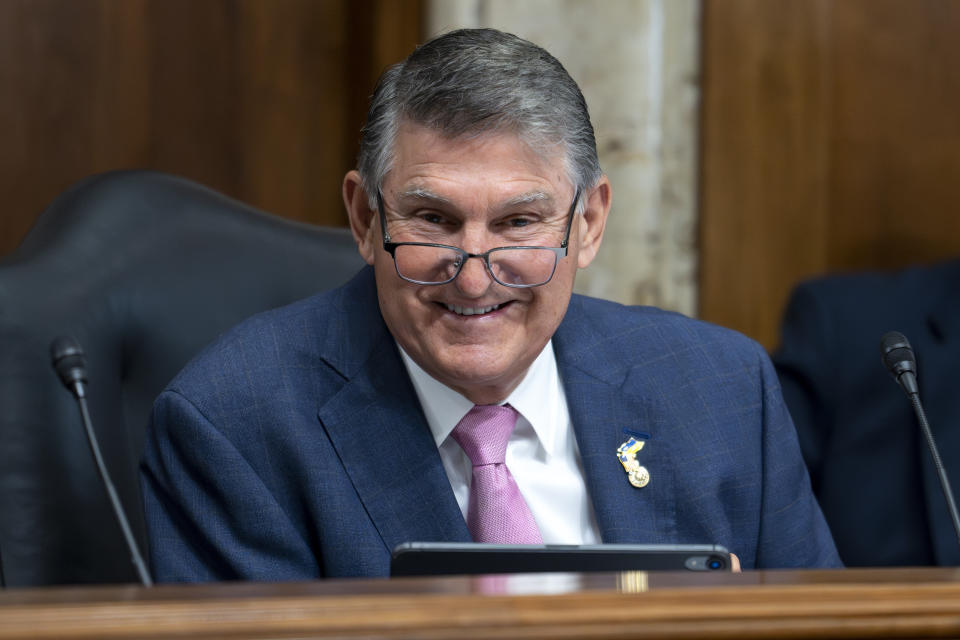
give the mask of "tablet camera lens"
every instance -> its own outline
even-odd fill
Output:
[[[710,570],[719,570],[723,568],[724,564],[722,560],[714,557],[715,558],[710,558],[707,565]]]

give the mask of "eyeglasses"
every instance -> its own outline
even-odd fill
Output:
[[[511,246],[494,248],[480,254],[473,254],[454,246],[431,243],[409,242],[393,243],[386,229],[385,211],[382,193],[378,189],[377,202],[383,238],[383,248],[393,257],[397,273],[402,280],[421,285],[439,285],[448,283],[456,279],[468,259],[481,258],[491,276],[500,285],[516,288],[526,288],[544,285],[552,279],[559,259],[567,256],[570,231],[580,192],[578,187],[568,213],[566,229],[563,240],[559,247],[532,246]]]

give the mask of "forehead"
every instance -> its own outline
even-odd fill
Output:
[[[560,145],[543,149],[533,147],[516,134],[505,132],[493,132],[475,136],[451,138],[429,128],[405,122],[399,128],[395,139],[393,161],[384,181],[384,189],[395,195],[427,193],[455,202],[465,198],[500,203],[504,202],[565,200],[573,197],[573,186],[568,178],[563,150]]]

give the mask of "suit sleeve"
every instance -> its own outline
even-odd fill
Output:
[[[259,580],[304,580],[319,577],[319,564],[309,545],[248,462],[231,442],[185,397],[174,391],[165,391],[155,404],[141,471],[141,480],[153,572],[158,582],[193,582],[242,579]]]
[[[803,462],[791,417],[784,403],[777,378],[770,360],[761,352],[761,376],[763,388],[763,459],[762,468],[763,482],[759,541],[755,566],[763,568],[798,567],[813,568],[842,566],[828,526],[812,491],[807,470]]]

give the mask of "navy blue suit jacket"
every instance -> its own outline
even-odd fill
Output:
[[[880,362],[880,338],[892,329],[906,334],[917,354],[919,392],[955,493],[960,496],[960,318],[960,260],[932,266],[913,268],[893,273],[868,273],[826,277],[805,283],[795,290],[784,321],[782,346],[774,357],[787,403],[793,415],[815,489],[845,564],[860,566],[960,565],[960,551],[936,472],[908,400]]]
[[[392,338],[379,314],[372,270],[367,267],[344,287],[250,319],[204,350],[156,401],[144,462],[142,479],[153,566],[159,580],[261,579],[292,580],[329,576],[387,576],[391,548],[404,541],[467,541],[471,540],[415,393]],[[719,543],[738,554],[745,568],[837,566],[835,547],[810,489],[794,431],[769,360],[759,346],[736,333],[670,313],[574,296],[553,342],[602,540],[608,543]],[[631,432],[650,435],[637,459],[651,472],[651,483],[640,490],[630,485],[615,452]]]

